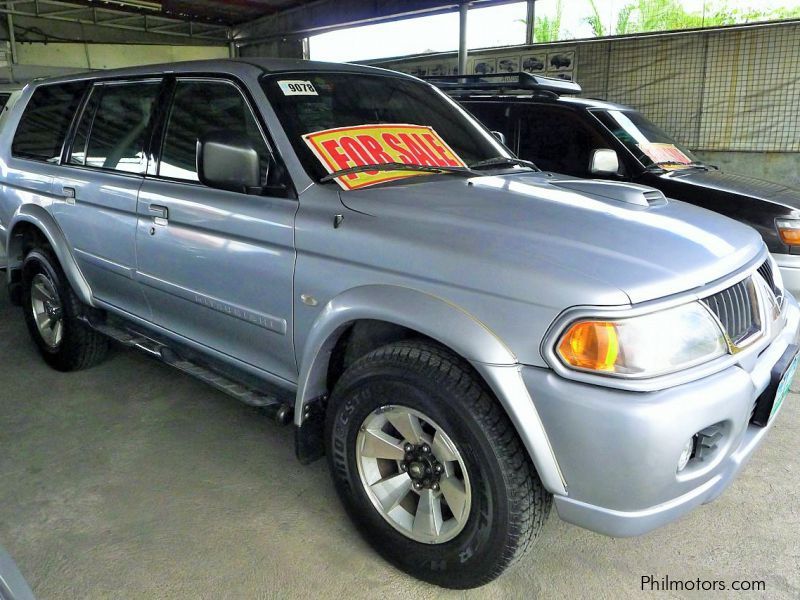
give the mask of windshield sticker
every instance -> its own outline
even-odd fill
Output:
[[[432,167],[467,167],[464,162],[431,127],[407,124],[377,124],[329,129],[303,135],[303,139],[329,173],[360,166],[378,164],[399,163]],[[335,179],[343,190],[353,190],[390,181],[423,175],[431,173],[401,170],[403,171],[368,171],[344,175]]]
[[[693,162],[689,157],[673,144],[665,143],[639,143],[638,148],[655,163],[666,168],[683,168],[689,165]]]
[[[285,80],[283,81],[277,81],[279,86],[285,96],[294,96],[298,95],[317,96],[318,94],[314,86],[310,81],[296,80]]]

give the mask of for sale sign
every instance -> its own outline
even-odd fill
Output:
[[[666,143],[641,143],[637,146],[655,163],[667,167],[672,165],[676,168],[691,164],[692,160],[678,148],[675,145]]]
[[[354,167],[380,164],[399,163],[432,167],[466,167],[465,163],[431,127],[407,124],[377,124],[329,129],[303,135],[303,139],[329,173]],[[336,181],[345,190],[352,190],[405,178],[429,174],[425,172],[409,170],[383,171],[373,170],[336,177]]]

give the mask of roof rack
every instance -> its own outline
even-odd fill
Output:
[[[431,76],[422,78],[450,94],[459,95],[468,94],[476,91],[507,94],[513,92],[542,93],[556,97],[565,94],[580,94],[582,90],[581,86],[574,82],[558,78],[546,77],[524,72],[517,73],[505,73],[465,75]]]

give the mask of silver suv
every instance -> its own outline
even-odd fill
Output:
[[[724,491],[775,420],[796,367],[799,310],[756,231],[638,185],[554,176],[515,158],[496,138],[441,92],[413,77],[362,66],[256,59],[144,67],[35,82],[26,88],[0,133],[0,241],[6,250],[9,288],[45,361],[63,371],[87,368],[103,359],[109,339],[136,347],[296,426],[296,452],[303,463],[326,455],[338,494],[362,533],[385,558],[417,577],[454,589],[480,586],[496,577],[532,544],[554,501],[561,519],[612,536],[638,535],[673,520]]]

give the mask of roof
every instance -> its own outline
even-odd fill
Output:
[[[228,73],[242,77],[250,75],[256,70],[265,73],[274,73],[300,71],[327,71],[350,72],[370,74],[389,74],[405,78],[412,78],[411,76],[384,69],[347,63],[336,63],[295,59],[251,58],[241,58],[237,59],[218,59],[167,63],[98,71],[90,71],[50,78],[36,80],[36,84],[47,83],[56,83],[94,79],[103,79],[125,77],[136,77],[176,73]]]
[[[240,24],[310,4],[317,0],[152,0],[69,0],[76,3],[96,7],[111,7],[115,9],[138,14],[155,14],[165,17],[180,19],[188,19],[229,26]]]

